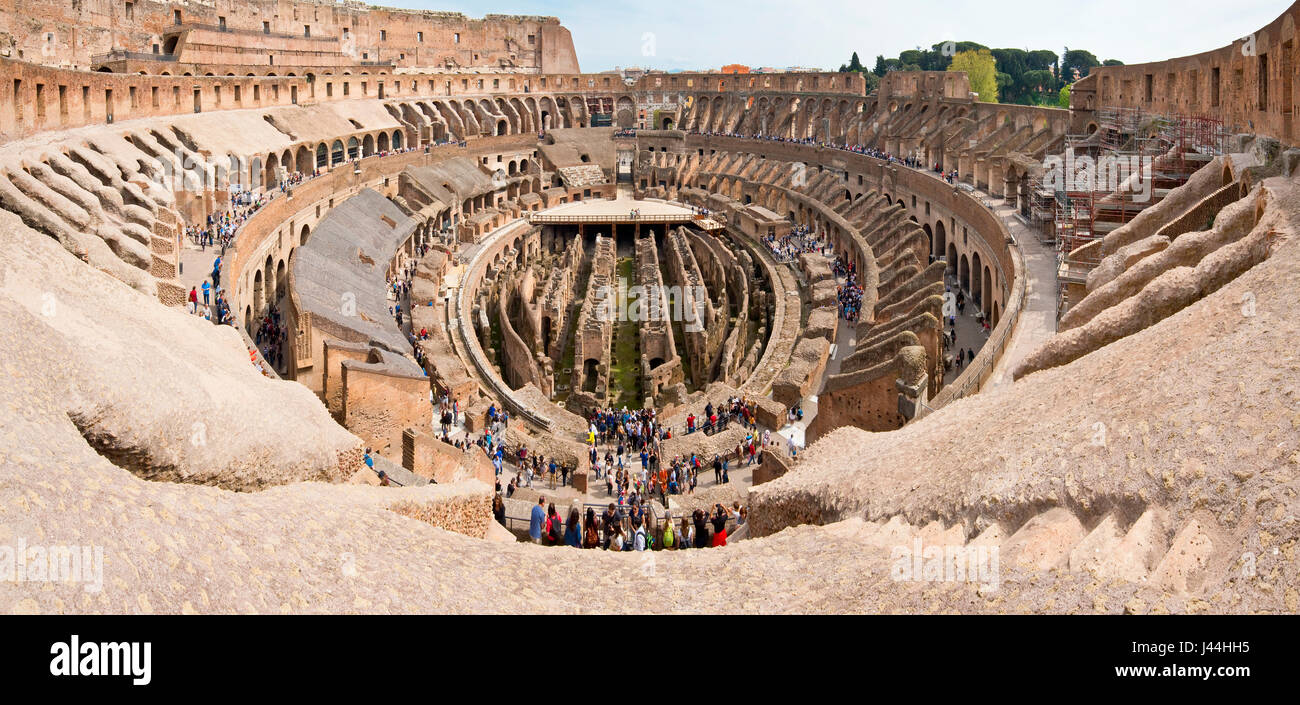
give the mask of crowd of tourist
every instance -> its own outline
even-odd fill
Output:
[[[745,397],[732,397],[716,409],[711,402],[706,403],[703,416],[697,418],[693,412],[688,414],[686,421],[686,433],[689,434],[701,429],[708,435],[725,429],[732,420],[736,420],[752,430],[757,430],[756,411],[756,404]]]
[[[271,196],[265,193],[256,195],[246,190],[230,193],[228,207],[208,215],[204,226],[187,226],[184,231],[190,243],[204,251],[209,247],[220,248],[222,253],[232,245],[236,233],[242,224],[271,200]]]
[[[823,236],[816,233],[807,225],[798,225],[787,234],[780,237],[770,234],[763,237],[762,241],[770,250],[777,262],[793,262],[803,253],[818,253],[825,254],[830,246]]]
[[[856,273],[848,273],[844,283],[837,287],[837,298],[840,317],[849,322],[858,322],[862,301],[863,289],[857,284]]]
[[[669,511],[660,519],[640,500],[621,508],[612,503],[598,515],[595,507],[588,507],[584,514],[577,503],[570,507],[566,518],[561,515],[554,502],[541,495],[529,514],[529,540],[540,545],[623,551],[669,550],[726,546],[729,523],[739,528],[747,522],[747,510],[737,501],[729,508],[718,502],[710,510],[696,509],[677,523]],[[502,497],[498,494],[493,503],[494,517],[502,526],[506,526],[506,509]]]
[[[264,358],[276,369],[283,369],[284,353],[284,347],[287,337],[287,327],[283,324],[278,307],[270,304],[254,334],[254,341]]]

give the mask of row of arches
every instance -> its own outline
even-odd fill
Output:
[[[474,137],[531,134],[558,128],[587,127],[592,119],[584,96],[529,96],[456,98],[388,102],[385,106],[390,114],[405,125],[424,143],[437,143]]]
[[[753,95],[720,94],[691,96],[686,101],[688,107],[683,111],[681,125],[684,129],[711,132],[754,134],[797,139],[815,138],[840,142],[848,126],[863,115],[865,101],[858,97],[807,97],[796,95]]]
[[[384,130],[366,133],[314,144],[305,144],[260,156],[253,157],[250,169],[250,174],[259,176],[266,188],[274,188],[280,185],[280,170],[310,174],[316,171],[326,171],[352,161],[378,155],[393,150],[403,149],[407,141],[402,130]]]

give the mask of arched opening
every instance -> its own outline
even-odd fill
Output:
[[[988,266],[984,266],[982,281],[982,291],[981,300],[983,305],[982,310],[986,316],[990,316],[992,312],[991,297],[992,299],[992,289],[991,272]]]
[[[367,157],[372,156],[375,152],[375,141],[373,135],[366,134],[362,141],[362,156]]]
[[[969,293],[970,277],[970,269],[968,257],[964,254],[960,257],[959,276],[959,287],[965,292]]]
[[[329,164],[329,156],[327,147],[324,143],[320,143],[316,149],[316,169],[322,169],[327,168]]]
[[[589,358],[584,361],[583,370],[583,377],[582,388],[584,392],[593,393],[596,391],[597,383],[597,374],[598,360]]]
[[[982,292],[981,283],[983,270],[981,264],[981,259],[979,253],[977,252],[972,254],[971,261],[971,278],[969,291],[972,298],[975,299],[977,304],[982,303]]]
[[[957,250],[954,243],[949,242],[947,246],[946,255],[946,261],[947,265],[946,269],[946,273],[951,274],[955,276],[957,274],[958,260]]]
[[[344,153],[344,146],[341,140],[335,140],[331,146],[331,156],[330,163],[331,167],[339,164],[343,162],[345,158]]]
[[[394,150],[399,150],[403,148],[403,134],[400,130],[398,131],[394,131],[392,138],[392,146]]]
[[[389,137],[387,133],[380,133],[377,138],[377,148],[380,153],[383,153],[389,151]]]
[[[286,282],[286,265],[285,260],[281,259],[276,266],[276,284],[275,299],[277,302],[283,298],[285,294]]]
[[[934,247],[932,251],[936,258],[945,256],[947,243],[946,238],[946,230],[943,221],[940,220],[935,223],[935,235],[933,243]]]
[[[310,229],[308,225],[304,224],[301,229],[300,233],[299,242],[299,246],[303,246],[307,244],[309,237],[310,233]]]
[[[300,146],[295,153],[295,170],[301,173],[308,174],[313,171],[311,150],[305,146]]]
[[[253,304],[257,311],[261,311],[265,305],[263,278],[263,274],[260,269],[254,274],[253,297]],[[248,320],[251,326],[251,317]],[[250,328],[250,334],[253,332]]]
[[[277,283],[275,279],[274,261],[271,255],[267,255],[263,268],[265,273],[265,286],[267,299],[265,303],[268,306],[276,304],[275,296],[278,289]]]
[[[279,156],[273,153],[267,157],[265,168],[264,183],[267,188],[273,188],[279,184],[278,174],[279,160]]]

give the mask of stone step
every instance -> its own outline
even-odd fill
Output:
[[[946,529],[941,521],[933,521],[922,528],[919,532],[924,545],[961,546],[966,543],[964,529],[961,524],[956,524]]]
[[[999,546],[1005,542],[1008,537],[1007,533],[1000,524],[994,523],[970,541],[968,545],[973,546]]]
[[[901,515],[895,515],[866,538],[866,543],[883,548],[892,548],[896,546],[910,546],[917,530],[905,521]]]
[[[1002,558],[1009,565],[1034,570],[1047,570],[1067,564],[1070,551],[1085,537],[1086,531],[1078,519],[1068,509],[1057,507],[1033,517],[1002,545]]]
[[[1151,581],[1161,588],[1182,594],[1187,594],[1200,588],[1214,548],[1210,528],[1197,519],[1193,519],[1183,526],[1175,536],[1169,549],[1161,559],[1151,574]]]
[[[1102,521],[1076,545],[1069,555],[1069,567],[1072,572],[1090,572],[1100,577],[1110,577],[1114,554],[1125,537],[1117,516],[1112,512],[1104,517]]]
[[[1168,551],[1169,518],[1167,512],[1159,507],[1149,507],[1134,523],[1114,553],[1111,563],[1114,577],[1136,582],[1145,579]]]

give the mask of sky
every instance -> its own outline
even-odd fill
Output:
[[[977,42],[995,48],[1048,49],[1060,54],[1063,47],[1092,51],[1100,60],[1117,59],[1129,64],[1184,56],[1222,47],[1267,25],[1283,13],[1292,0],[991,0],[987,1],[883,0],[697,0],[693,2],[644,2],[553,0],[386,0],[383,4],[407,8],[458,11],[477,19],[486,14],[555,15],[571,31],[582,71],[595,72],[630,66],[670,70],[715,69],[730,63],[781,68],[795,65],[836,71],[857,50],[863,63],[871,67],[877,54],[894,57],[900,52],[949,40]]]

